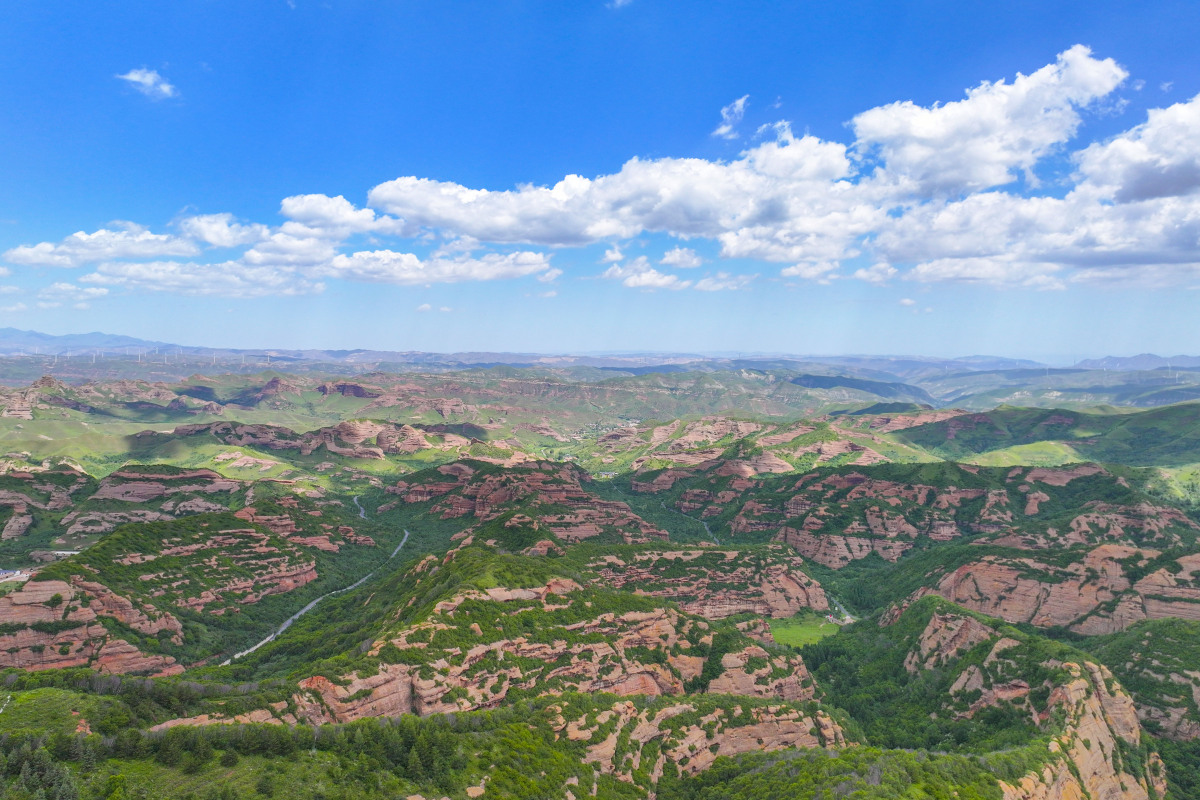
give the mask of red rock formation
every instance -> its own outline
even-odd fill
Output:
[[[32,670],[88,666],[101,671],[146,674],[175,674],[183,669],[169,656],[143,654],[125,640],[114,639],[97,620],[98,615],[110,616],[145,632],[177,629],[178,621],[168,616],[155,621],[135,610],[130,602],[107,591],[95,594],[88,606],[80,606],[82,586],[74,586],[62,581],[30,581],[18,590],[0,598],[0,619],[9,624],[31,625],[63,622],[76,623],[75,627],[47,632],[28,627],[0,636],[0,667],[16,667]]]
[[[802,571],[802,559],[787,555],[778,545],[773,545],[770,557],[761,563],[758,555],[742,551],[696,550],[640,552],[628,564],[614,556],[592,565],[597,571],[599,583],[612,589],[631,588],[639,594],[677,601],[685,611],[707,619],[722,619],[736,614],[749,612],[776,618],[791,617],[807,607],[821,612],[829,609],[828,601],[820,585]],[[723,562],[714,566],[690,566],[703,557],[710,559],[715,556],[723,556]],[[679,563],[689,564],[690,569],[678,570]],[[667,578],[659,573],[669,570],[674,577]]]
[[[1135,556],[1145,559],[1156,556],[1159,552],[1106,543],[1093,549],[1080,562],[1063,567],[1054,567],[1030,558],[1005,560],[992,555],[967,564],[941,578],[935,592],[959,604],[1012,622],[1027,622],[1041,627],[1064,626],[1080,633],[1095,635],[1121,630],[1138,621],[1173,616],[1200,621],[1200,589],[1194,586],[1193,574],[1200,571],[1200,554],[1179,558],[1179,572],[1159,569],[1131,585],[1119,561]],[[1105,610],[1112,601],[1117,601],[1112,612]]]
[[[815,535],[809,531],[783,527],[776,539],[792,546],[805,558],[835,569],[875,552],[888,561],[896,562],[904,552],[912,547],[912,542],[856,536],[834,535]]]

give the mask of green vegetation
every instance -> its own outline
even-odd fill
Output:
[[[150,634],[140,617],[99,616],[88,634],[180,661],[184,675],[152,679],[100,675],[84,669],[0,673],[0,799],[309,797],[325,800],[421,795],[462,800],[468,787],[485,787],[485,797],[597,797],[687,800],[727,797],[999,798],[999,786],[1059,758],[1047,745],[1068,712],[1050,701],[1085,651],[1108,665],[1135,698],[1152,741],[1107,754],[1140,777],[1152,747],[1163,753],[1173,798],[1196,798],[1197,748],[1180,738],[1199,723],[1197,623],[1160,619],[1091,640],[1056,629],[1060,642],[926,597],[886,627],[881,613],[959,567],[988,557],[1050,587],[1101,573],[1083,559],[1102,542],[1153,550],[1104,563],[1131,583],[1164,573],[1186,588],[1196,583],[1180,559],[1196,553],[1200,491],[1200,403],[1145,409],[1088,408],[1049,384],[1087,376],[927,373],[929,394],[880,371],[832,376],[782,362],[715,371],[476,368],[449,374],[194,376],[177,385],[138,383],[39,387],[32,420],[0,419],[0,527],[28,514],[30,526],[0,543],[0,566],[43,565],[36,579],[97,582],[155,623],[170,613],[183,627]],[[453,713],[316,726],[301,721],[338,718],[316,675],[358,703],[373,697],[379,678]],[[1065,396],[1060,408],[1014,408],[929,422],[933,396],[1009,396],[1022,381]],[[815,580],[866,620],[840,627],[813,612],[767,621],[774,642],[764,640],[763,609]],[[741,749],[771,748],[781,720],[830,747],[830,720],[856,748],[743,753],[700,770],[745,726]],[[918,640],[935,613],[972,621],[985,630],[947,658],[917,659]],[[93,597],[63,592],[33,624],[0,621],[0,637],[65,634]],[[320,596],[323,600],[273,641],[226,666],[223,658],[256,642]],[[153,727],[203,715],[224,721],[250,716],[279,723]],[[578,694],[583,685],[664,696]],[[736,677],[744,695],[706,694]],[[1090,461],[1072,474],[1030,470]],[[303,574],[270,587],[272,573]],[[525,555],[546,540],[548,556]]]
[[[868,743],[878,746],[981,753],[1021,747],[1046,734],[1032,723],[1029,712],[1008,702],[986,707],[970,718],[960,714],[968,705],[949,691],[960,673],[971,666],[981,667],[994,642],[1002,635],[1019,642],[988,668],[997,670],[995,682],[1017,675],[1030,686],[1055,685],[1069,678],[1063,667],[1050,666],[1080,656],[1066,646],[1043,637],[1029,636],[1009,626],[997,626],[994,635],[965,651],[953,664],[934,669],[909,670],[905,661],[934,614],[948,612],[958,616],[983,620],[991,627],[991,621],[932,596],[915,604],[889,627],[867,620],[843,628],[838,634],[802,648],[803,658],[833,704],[847,710],[861,727]]]
[[[841,626],[836,623],[828,622],[825,617],[813,612],[804,612],[794,617],[783,619],[773,619],[769,621],[772,636],[777,643],[794,647],[800,647],[817,642],[826,637],[837,633]]]
[[[864,800],[999,800],[1003,794],[989,764],[978,758],[865,748],[836,751],[797,751],[784,754],[761,754],[719,759],[711,769],[659,791],[661,800],[791,800],[798,797],[825,800],[847,796]]]
[[[1078,644],[1109,666],[1142,711],[1142,723],[1146,730],[1155,735],[1177,738],[1195,730],[1200,731],[1200,707],[1197,703],[1200,690],[1200,622],[1169,618],[1140,622],[1121,632],[1082,641]]]
[[[1078,453],[1081,459],[1138,466],[1175,466],[1200,462],[1200,403],[1182,403],[1148,410],[1122,413],[1104,413],[1034,408],[1001,407],[989,412],[955,420],[933,423],[897,432],[896,438],[947,459],[970,461],[981,454],[1042,442],[1056,442]]]

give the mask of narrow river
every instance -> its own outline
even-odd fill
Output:
[[[222,663],[222,666],[227,665],[236,660],[255,651],[264,645],[274,640],[296,621],[314,608],[325,598],[342,594],[357,588],[363,584],[389,562],[396,557],[407,542],[410,535],[409,531],[405,529],[403,538],[385,562],[378,567],[349,586],[329,592],[315,599],[308,604],[281,624],[279,628],[262,640],[251,647],[237,653]],[[357,496],[355,500],[357,506]]]

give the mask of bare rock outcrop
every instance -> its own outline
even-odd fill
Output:
[[[178,634],[179,622],[168,615],[155,620],[134,609],[132,603],[91,584],[50,580],[27,582],[22,588],[0,598],[0,620],[17,629],[0,636],[0,666],[36,670],[86,666],[104,672],[164,675],[179,673],[183,669],[169,656],[143,653],[125,640],[113,637],[99,621],[99,617],[106,616],[143,632],[150,633],[165,630]]]
[[[639,552],[625,559],[611,555],[589,565],[596,571],[600,584],[615,589],[629,588],[639,594],[677,601],[686,612],[710,619],[720,619],[746,612],[777,618],[791,617],[806,608],[826,612],[830,605],[820,585],[803,572],[803,560],[789,553],[780,545],[771,545],[762,552],[714,549],[650,551]]]
[[[958,604],[1012,622],[1027,622],[1040,627],[1062,626],[1089,635],[1115,632],[1143,619],[1171,617],[1200,620],[1200,586],[1196,586],[1196,576],[1200,571],[1200,554],[1179,557],[1176,571],[1161,567],[1132,584],[1126,575],[1122,562],[1132,558],[1145,561],[1160,554],[1156,551],[1105,543],[1091,550],[1080,561],[1059,567],[1032,558],[1006,558],[991,555],[965,565],[941,577],[935,592]]]
[[[789,705],[754,705],[748,719],[731,715],[726,709],[718,707],[694,722],[682,725],[674,722],[679,716],[696,712],[696,706],[686,700],[666,706],[641,709],[632,702],[618,703],[590,718],[565,719],[560,712],[554,727],[568,739],[588,743],[585,761],[595,763],[602,772],[632,783],[637,772],[649,775],[651,797],[654,786],[667,769],[676,774],[693,774],[708,769],[717,758],[751,752],[769,752],[792,748],[842,747],[847,744],[845,735],[837,723],[822,710],[809,714]],[[644,761],[646,748],[652,742],[658,742],[657,757],[653,764]]]

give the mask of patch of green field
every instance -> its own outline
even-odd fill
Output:
[[[224,767],[216,758],[192,772],[165,767],[151,760],[111,760],[102,764],[94,780],[97,785],[104,785],[107,775],[115,772],[123,776],[128,787],[141,792],[154,791],[158,796],[178,798],[233,797],[245,798],[258,797],[309,798],[345,795],[339,793],[347,778],[338,767],[338,758],[332,753],[314,752],[295,759],[268,758],[257,756],[239,758],[236,767]],[[376,779],[376,787],[355,785],[353,797],[405,797],[419,789],[417,785],[398,778],[385,770],[380,770]]]
[[[814,612],[807,611],[790,618],[768,620],[772,636],[778,644],[799,647],[814,643],[837,632],[840,628],[839,624],[829,622],[822,616]]]
[[[1087,460],[1069,445],[1055,441],[1040,441],[987,452],[967,460],[967,462],[983,466],[1003,467],[1016,466],[1058,466]]]
[[[1151,483],[1151,490],[1156,494],[1170,501],[1193,507],[1200,505],[1200,464],[1189,464],[1174,468],[1159,468],[1158,473],[1158,480]]]
[[[32,690],[11,692],[0,690],[0,733],[63,731],[67,733],[74,733],[81,719],[87,719],[98,706],[97,698],[79,693],[55,688],[41,688]]]

